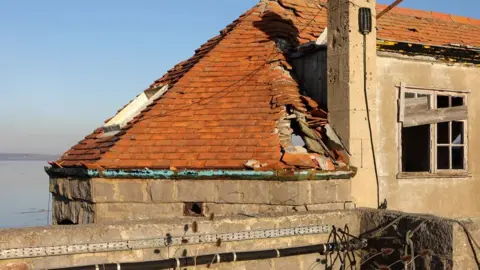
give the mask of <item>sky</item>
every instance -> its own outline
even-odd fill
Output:
[[[84,0],[80,1],[50,0],[0,0],[0,152],[61,154],[113,115],[119,109],[177,63],[193,55],[195,49],[212,37],[241,14],[256,4],[259,0],[139,0]],[[405,0],[400,6],[480,18],[480,0]],[[394,0],[378,0],[379,3],[390,4]]]

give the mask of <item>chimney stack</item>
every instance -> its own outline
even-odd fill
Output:
[[[377,207],[379,199],[377,195],[377,181],[371,142],[375,137],[371,141],[370,132],[375,136],[376,110],[375,98],[376,94],[376,22],[375,18],[376,12],[376,0],[328,0],[328,50],[327,59],[328,81],[328,99],[329,121],[345,143],[351,154],[350,163],[358,168],[358,172],[352,181],[352,194],[358,207]],[[367,91],[369,115],[367,113],[367,106],[365,100],[365,87]],[[367,8],[366,13],[359,14],[360,8]],[[368,117],[371,122],[371,131],[369,127]],[[364,78],[366,70],[366,81]]]

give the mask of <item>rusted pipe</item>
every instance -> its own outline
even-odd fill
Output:
[[[318,253],[359,250],[365,248],[368,243],[364,240],[354,240],[344,243],[330,243],[306,246],[280,249],[274,249],[254,251],[240,252],[232,252],[215,254],[203,255],[192,257],[185,257],[168,259],[164,260],[144,262],[107,264],[101,265],[94,265],[65,268],[58,268],[58,269],[81,270],[93,270],[97,269],[106,270],[124,270],[143,269],[147,270],[168,269],[181,269],[180,267],[208,265],[241,261],[246,261],[268,259],[295,256]]]

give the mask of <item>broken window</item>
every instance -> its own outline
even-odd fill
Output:
[[[467,165],[466,158],[467,152],[466,147],[467,118],[466,93],[451,91],[408,87],[403,84],[401,86],[399,105],[399,121],[401,124],[401,131],[400,135],[401,145],[401,152],[400,167],[402,172],[426,172],[435,173],[448,170],[467,170]]]

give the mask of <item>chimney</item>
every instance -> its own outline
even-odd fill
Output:
[[[352,181],[352,196],[359,207],[370,207],[377,208],[379,199],[376,172],[372,153],[371,134],[375,134],[375,128],[376,106],[375,102],[376,80],[376,22],[375,18],[376,10],[376,0],[328,0],[328,54],[327,59],[328,81],[328,96],[329,122],[342,138],[351,154],[350,163],[358,168],[358,172]],[[370,21],[371,29],[362,29],[365,24],[365,18],[367,25]],[[367,109],[365,94],[365,87],[367,91],[369,115]],[[366,8],[367,13],[359,12],[360,8]],[[369,128],[368,117],[370,118],[372,131]]]

